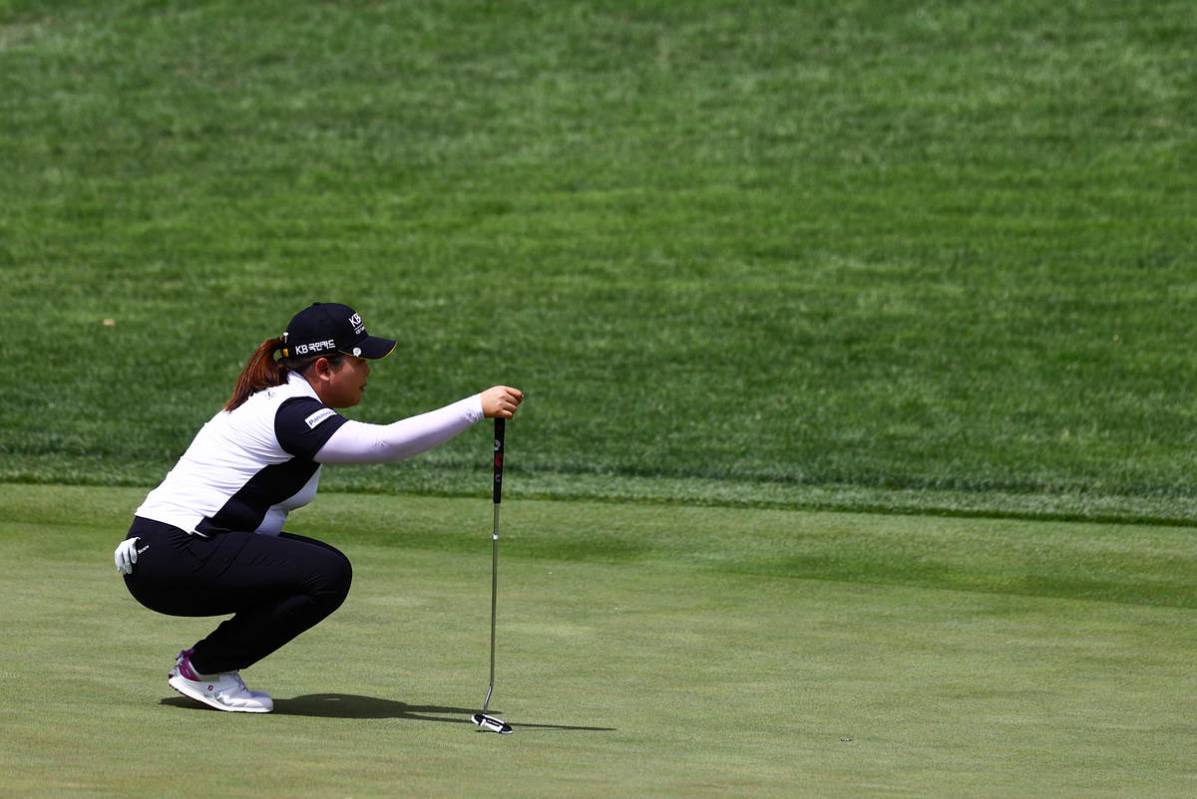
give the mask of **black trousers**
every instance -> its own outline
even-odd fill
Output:
[[[139,559],[125,580],[129,592],[145,607],[164,614],[180,616],[234,615],[196,644],[190,661],[197,672],[206,674],[243,669],[273,652],[335,611],[345,599],[352,579],[352,567],[345,555],[335,548],[317,540],[286,533],[274,536],[243,532],[212,534],[207,539],[159,522],[135,517],[127,537],[138,537]]]

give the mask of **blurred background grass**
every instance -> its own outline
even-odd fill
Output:
[[[512,432],[512,490],[531,494],[1185,520],[1193,514],[1195,358],[1188,345],[1194,296],[1195,19],[1187,3],[664,3],[37,3],[0,1],[0,334],[8,346],[8,376],[0,386],[0,480],[152,485],[223,401],[249,352],[310,300],[339,300],[358,307],[373,332],[399,337],[402,349],[377,367],[358,419],[389,422],[503,381],[526,388],[530,399]],[[467,436],[398,469],[336,469],[325,478],[328,489],[446,493],[485,490],[478,437]]]

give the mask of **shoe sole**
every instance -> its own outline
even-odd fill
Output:
[[[168,685],[181,695],[221,711],[230,712],[265,713],[271,712],[273,708],[234,707],[222,704],[206,696],[201,692],[196,691],[189,686],[179,676],[171,676],[168,680]]]

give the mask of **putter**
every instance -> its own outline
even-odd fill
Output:
[[[501,719],[487,714],[489,703],[494,690],[497,590],[497,577],[499,526],[504,448],[505,420],[497,416],[494,427],[494,437],[493,512],[494,522],[492,537],[492,592],[491,615],[490,670],[488,687],[481,712],[474,714],[472,720],[481,731],[509,734],[513,732],[512,727]]]

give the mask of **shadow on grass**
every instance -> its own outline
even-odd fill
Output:
[[[284,715],[330,718],[370,719],[398,718],[419,721],[473,725],[472,716],[478,709],[434,705],[412,704],[387,699],[356,695],[328,693],[306,695],[287,699],[275,698],[273,716]],[[527,723],[508,720],[515,729],[598,732],[615,731],[616,728]],[[160,699],[161,705],[194,710],[220,712],[215,709],[181,696]],[[503,716],[499,711],[491,710],[492,715]]]

